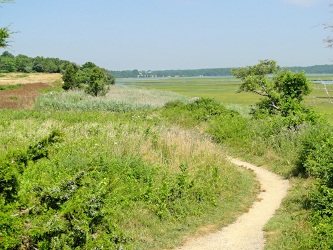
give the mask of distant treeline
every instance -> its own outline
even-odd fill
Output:
[[[146,77],[174,77],[178,76],[183,77],[206,76],[232,76],[231,71],[230,73],[231,68],[217,68],[213,69],[201,69],[179,70],[172,70],[142,71],[135,70],[117,71],[111,71],[111,74],[117,78],[125,78]]]
[[[230,73],[231,68],[212,68],[208,69],[199,69],[177,70],[173,70],[141,71],[136,70],[116,71],[111,71],[112,75],[117,78],[125,78],[148,77],[177,77],[175,76],[184,77],[209,76],[232,76],[231,71]],[[303,71],[307,74],[333,74],[333,65],[314,65],[316,66],[299,67],[301,66],[290,67],[286,67],[290,70],[299,72]]]
[[[68,65],[73,64],[70,62],[65,60],[61,60],[58,58],[46,58],[38,56],[39,57],[32,58],[25,55],[19,55],[15,56],[6,51],[1,54],[0,59],[0,73],[20,72],[27,73],[35,72],[46,73],[58,73],[62,72],[66,69]]]
[[[300,67],[296,66],[292,67],[288,67],[291,71],[295,71],[299,72],[303,71],[307,74],[333,74],[333,65],[313,65],[315,66]]]

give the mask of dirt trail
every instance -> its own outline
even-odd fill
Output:
[[[217,232],[208,235],[203,237],[190,240],[176,250],[246,250],[263,249],[265,244],[263,227],[274,214],[276,210],[280,205],[282,200],[285,196],[289,187],[289,181],[283,179],[279,176],[266,170],[234,158],[229,157],[228,160],[237,165],[245,167],[254,171],[261,186],[261,190],[262,190],[258,196],[258,201],[255,202],[248,212],[239,217],[235,222]]]

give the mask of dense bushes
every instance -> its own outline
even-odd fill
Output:
[[[16,249],[20,244],[20,240],[18,236],[23,233],[22,222],[15,217],[19,216],[21,213],[25,213],[27,212],[21,211],[16,214],[11,213],[24,204],[20,204],[18,195],[19,189],[19,178],[26,169],[29,162],[36,162],[41,159],[48,157],[48,147],[55,143],[60,141],[61,134],[57,131],[53,131],[49,136],[43,139],[36,144],[31,146],[25,151],[17,151],[8,154],[5,158],[0,160],[0,232],[1,238],[0,243],[0,247],[4,249]]]
[[[298,165],[310,176],[316,179],[315,185],[313,189],[310,193],[310,201],[312,212],[313,231],[314,235],[310,242],[310,245],[305,247],[320,249],[333,249],[333,168],[333,127],[328,124],[321,125],[315,126],[308,130],[301,138],[302,145],[302,149],[300,152],[298,160]]]

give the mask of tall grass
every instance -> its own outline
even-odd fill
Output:
[[[0,115],[0,145],[1,163],[12,164],[12,169],[22,169],[15,174],[19,185],[15,202],[0,203],[1,209],[1,248],[25,247],[45,249],[85,248],[130,249],[155,249],[170,248],[180,243],[184,236],[195,232],[198,227],[211,223],[216,228],[231,222],[250,205],[255,198],[257,186],[251,173],[239,169],[226,162],[224,152],[221,148],[196,129],[185,129],[179,126],[166,123],[160,113],[149,111],[120,114],[105,112],[19,111],[1,110]],[[50,144],[44,143],[53,131],[60,131],[61,137],[56,143]]]
[[[167,102],[175,100],[180,100],[185,101],[187,98],[178,94],[168,92],[153,90],[148,90],[139,88],[119,86],[112,86],[110,92],[104,97],[93,97],[81,91],[52,92],[39,96],[35,104],[35,109],[54,110],[64,110],[101,111],[124,112],[138,110],[151,109],[163,106]]]

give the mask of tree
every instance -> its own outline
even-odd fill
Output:
[[[11,33],[8,27],[3,27],[1,28],[0,29],[0,48],[4,48],[8,46],[9,45],[9,41],[8,40],[10,37]],[[5,3],[12,2],[11,0],[0,0],[0,3]]]
[[[301,123],[304,121],[313,119],[313,112],[301,103],[303,100],[304,96],[310,94],[310,83],[303,72],[292,72],[288,70],[280,68],[274,60],[262,60],[257,65],[240,68],[235,68],[231,70],[234,76],[242,80],[240,91],[251,92],[262,96],[262,99],[256,104],[252,110],[253,115],[258,118],[267,115],[280,115],[283,117],[293,117],[294,125]]]
[[[62,87],[65,90],[75,89],[80,87],[80,83],[78,80],[78,72],[79,68],[77,65],[73,64],[69,64],[66,69],[62,77],[64,83]]]
[[[100,68],[96,66],[97,67],[92,68],[92,70],[89,76],[88,86],[86,89],[86,93],[87,93],[96,97],[99,95],[103,96],[104,95],[107,93],[108,89],[108,88],[105,83],[106,83],[106,79],[107,80],[105,75],[103,69]]]
[[[14,58],[14,55],[7,51],[6,51],[2,53],[1,57],[3,57]]]
[[[20,54],[15,58],[16,62],[16,67],[18,72],[23,72],[28,73],[32,72],[33,63],[33,59],[25,55]]]
[[[114,85],[115,83],[115,79],[110,72],[110,71],[103,69],[106,79],[106,82],[104,82],[108,85]]]
[[[3,73],[15,72],[17,71],[15,58],[7,57],[1,57],[0,60],[0,72]]]

